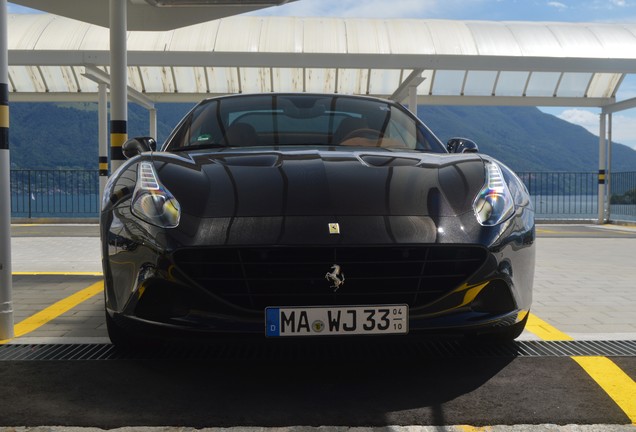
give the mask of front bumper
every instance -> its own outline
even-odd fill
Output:
[[[218,229],[229,225],[222,221],[197,221],[196,229],[161,230],[141,224],[134,216],[116,224],[102,222],[106,307],[114,321],[135,332],[150,333],[154,330],[201,335],[265,335],[265,306],[310,306],[409,304],[411,333],[474,333],[512,325],[522,320],[530,309],[534,264],[534,227],[530,211],[521,209],[515,217],[497,227],[475,227],[473,214],[457,218],[442,218],[436,221],[425,218],[400,218],[373,230],[378,218],[363,219],[358,225],[369,228],[359,230],[355,237],[327,237],[307,242],[299,232],[298,243],[274,241],[269,236],[252,236],[252,245],[236,240],[227,245],[231,232]],[[345,285],[335,294],[324,277],[334,263],[342,266],[346,279]],[[370,243],[378,229],[390,237],[382,244]],[[417,224],[430,226],[424,236]],[[396,228],[407,227],[400,231],[400,238],[396,239]]]

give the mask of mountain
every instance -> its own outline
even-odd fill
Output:
[[[435,133],[444,142],[453,137],[463,137],[470,138],[478,144],[480,151],[495,157],[516,171],[575,171],[588,172],[598,170],[599,138],[580,126],[567,122],[533,107],[443,107],[419,106],[418,115]],[[626,171],[636,171],[636,151],[625,145],[613,143],[612,168],[613,172]]]
[[[567,122],[532,107],[455,107],[419,106],[418,114],[443,142],[454,136],[470,138],[478,144],[481,152],[491,155],[517,171],[577,171],[590,172],[598,170],[598,138],[583,128]],[[96,169],[98,157],[97,116],[97,103],[56,104],[52,103],[12,103],[10,138],[12,168],[47,169],[70,168]],[[165,140],[172,129],[194,104],[157,104],[158,142]],[[636,171],[636,150],[616,143],[613,147],[613,171]],[[131,103],[129,107],[128,136],[147,135],[149,120],[147,110]]]
[[[32,169],[97,169],[98,157],[98,116],[96,103],[10,103],[11,124],[10,128],[11,168]],[[176,123],[191,109],[194,104],[158,104],[157,109],[157,120],[158,142],[165,140]],[[149,117],[148,111],[138,105],[130,104],[128,112],[128,133],[130,137],[148,135]]]

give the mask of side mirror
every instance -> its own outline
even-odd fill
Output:
[[[154,138],[150,137],[136,137],[128,140],[124,143],[122,147],[122,151],[125,157],[129,159],[140,154],[144,152],[156,150],[156,142]]]
[[[451,138],[447,143],[447,150],[451,153],[476,153],[479,151],[476,143],[471,140],[464,138]]]

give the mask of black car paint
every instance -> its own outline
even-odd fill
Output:
[[[209,247],[232,248],[355,247],[406,247],[454,245],[484,248],[486,258],[481,266],[462,283],[433,301],[410,310],[410,332],[455,330],[461,333],[486,331],[520,322],[529,312],[534,271],[535,235],[533,211],[520,186],[505,167],[501,169],[512,185],[510,190],[517,198],[514,216],[496,226],[481,226],[474,217],[473,201],[484,183],[484,155],[433,153],[404,150],[326,147],[223,148],[219,149],[145,153],[128,160],[111,181],[111,195],[103,209],[101,223],[107,311],[111,318],[135,331],[146,332],[148,328],[188,330],[213,334],[264,334],[264,310],[239,307],[203,288],[181,270],[174,260],[176,251]],[[131,214],[130,199],[135,186],[137,165],[143,160],[152,162],[162,182],[181,204],[181,222],[176,229],[164,229],[149,224]],[[511,299],[503,310],[473,301],[490,285],[498,293],[509,292]],[[154,290],[159,293],[150,306],[139,300]],[[333,236],[328,230],[328,223],[340,223],[341,233]],[[346,295],[346,286],[337,295]]]

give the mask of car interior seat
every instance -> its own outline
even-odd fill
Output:
[[[349,135],[354,131],[360,129],[368,129],[368,124],[365,118],[361,118],[348,117],[343,119],[334,133],[332,142],[335,144],[339,144]]]
[[[258,145],[259,141],[258,135],[254,127],[249,124],[240,122],[238,123],[234,123],[227,128],[224,140],[224,143],[229,146],[244,147],[254,146]]]

